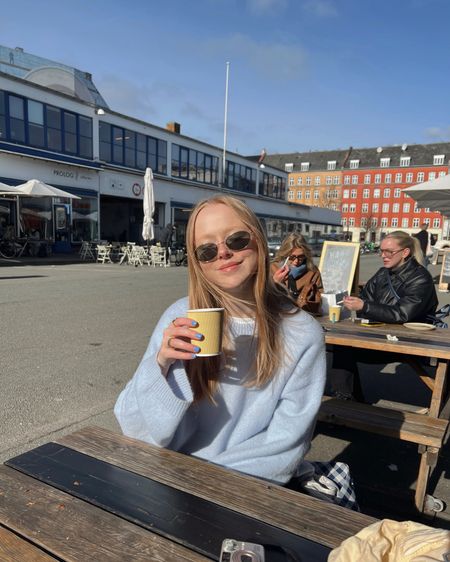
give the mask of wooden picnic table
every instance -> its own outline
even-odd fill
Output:
[[[63,561],[139,561],[218,560],[222,539],[231,538],[280,547],[298,553],[303,560],[326,561],[330,550],[375,520],[370,517],[192,457],[157,447],[97,427],[89,427],[41,446],[8,461],[0,469],[0,560],[36,562]],[[267,562],[286,559],[275,552],[274,556],[267,556]]]
[[[405,408],[387,408],[351,401],[346,401],[325,397],[319,415],[320,420],[381,434],[418,444],[421,455],[415,495],[415,505],[420,512],[430,512],[441,511],[443,506],[441,501],[426,494],[428,482],[432,469],[436,464],[448,428],[449,410],[450,406],[447,389],[450,355],[450,339],[448,330],[437,328],[433,330],[417,331],[398,324],[383,324],[379,326],[362,325],[360,321],[352,322],[350,318],[334,323],[324,316],[317,318],[324,330],[326,343],[331,345],[364,349],[376,351],[391,352],[404,357],[404,361],[412,367],[412,371],[431,390],[430,405],[422,411],[414,412],[404,404]],[[430,375],[417,358],[435,365],[434,377]]]

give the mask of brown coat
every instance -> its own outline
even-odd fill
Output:
[[[299,307],[313,314],[320,314],[321,296],[323,292],[323,286],[320,272],[318,268],[314,266],[315,269],[306,271],[305,274],[296,280],[296,287],[299,294],[297,298],[297,303]],[[278,265],[274,263],[271,267],[272,275],[278,269]],[[287,282],[285,284],[287,287]]]

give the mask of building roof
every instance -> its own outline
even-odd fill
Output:
[[[27,53],[21,48],[17,47],[13,49],[5,46],[0,46],[0,72],[24,79],[74,97],[102,108],[109,109],[106,102],[97,89],[93,82],[91,74],[51,60]]]
[[[263,162],[280,169],[285,169],[285,164],[293,164],[293,172],[301,172],[301,163],[309,162],[309,171],[320,171],[327,170],[328,161],[336,161],[336,170],[350,169],[350,160],[359,160],[359,168],[380,168],[380,158],[390,158],[389,167],[398,167],[400,163],[400,157],[407,156],[411,158],[409,166],[422,166],[433,165],[433,156],[438,155],[444,155],[444,165],[450,164],[450,142],[441,143],[401,145],[367,148],[353,148],[324,151],[314,151],[267,155]],[[250,159],[258,159],[260,156],[251,156]]]

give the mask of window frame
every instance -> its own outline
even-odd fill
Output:
[[[33,147],[39,149],[75,157],[93,160],[93,121],[91,117],[66,108],[2,89],[0,91],[3,101],[3,112],[1,116],[4,123],[1,140],[19,145]],[[39,122],[34,120],[31,109],[33,105],[38,106],[41,112],[41,118]],[[21,115],[14,115],[12,100],[20,101]],[[12,129],[17,125],[20,129],[21,134],[14,135]],[[81,129],[86,132],[86,123],[89,134],[82,134]],[[40,130],[38,142],[35,131]],[[85,123],[82,128],[80,124],[81,120]],[[53,114],[55,120],[49,118]]]

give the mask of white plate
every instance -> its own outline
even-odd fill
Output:
[[[436,327],[434,325],[425,323],[415,322],[410,322],[402,324],[406,327],[415,330],[425,331],[430,330],[434,330]]]

